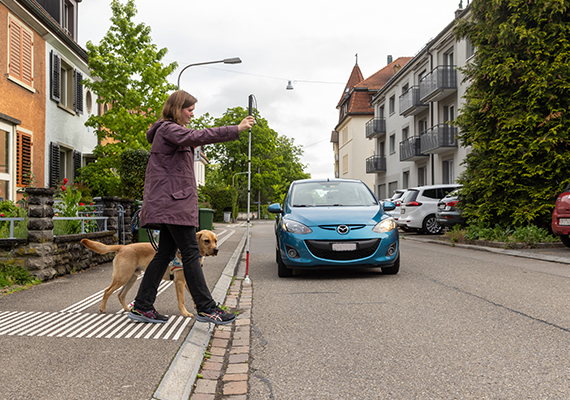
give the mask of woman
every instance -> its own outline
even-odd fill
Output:
[[[130,319],[141,322],[166,323],[168,318],[158,313],[153,306],[157,293],[158,287],[170,261],[174,259],[177,249],[181,252],[185,280],[195,303],[197,314],[196,321],[223,324],[231,323],[235,318],[234,314],[223,311],[214,301],[208,288],[200,263],[200,253],[195,231],[199,225],[199,217],[197,188],[194,172],[194,150],[196,146],[239,139],[239,133],[251,128],[256,120],[251,116],[246,117],[239,125],[199,130],[193,130],[185,127],[193,116],[196,99],[185,91],[176,91],[170,95],[162,111],[162,118],[151,127],[147,133],[147,140],[152,144],[146,174],[142,209],[140,214],[141,228],[160,229],[160,239],[156,255],[147,267],[132,309],[128,315]]]

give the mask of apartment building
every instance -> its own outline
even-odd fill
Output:
[[[374,157],[375,151],[374,143],[369,138],[370,129],[373,129],[373,124],[368,122],[374,115],[374,109],[371,105],[372,98],[399,70],[404,65],[409,61],[412,57],[403,57],[393,60],[389,57],[387,66],[378,71],[365,80],[357,62],[354,66],[337,107],[339,111],[339,121],[332,133],[331,138],[335,159],[334,170],[336,178],[343,178],[360,179],[373,189],[375,183],[375,177],[367,172],[367,164],[370,157]]]
[[[0,59],[0,68],[5,71],[4,78],[0,80],[0,188],[0,199],[18,200],[21,195],[17,190],[31,183],[38,187],[54,186],[65,178],[72,183],[76,169],[85,163],[97,143],[97,137],[83,125],[97,102],[90,93],[85,93],[80,80],[88,77],[87,52],[77,44],[77,7],[80,0],[0,0],[0,22],[4,27],[0,32],[0,47],[7,50]]]
[[[374,126],[373,135],[369,136],[373,142],[375,157],[367,165],[367,173],[374,177],[374,192],[380,199],[389,197],[395,190],[431,184],[453,183],[464,169],[461,163],[470,149],[459,146],[456,136],[457,128],[451,123],[456,119],[458,111],[462,107],[466,84],[458,68],[465,66],[473,55],[473,48],[467,40],[456,40],[453,34],[454,20],[449,24],[394,75],[372,98],[371,104],[374,108],[374,118],[368,122]],[[456,11],[456,18],[465,18],[469,13],[468,8]]]

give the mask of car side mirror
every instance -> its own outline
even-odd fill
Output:
[[[269,213],[278,214],[282,214],[283,212],[283,211],[279,203],[275,203],[270,205],[269,205],[267,210]]]
[[[395,210],[396,206],[395,203],[394,203],[390,201],[384,201],[383,204],[384,211],[390,211]]]

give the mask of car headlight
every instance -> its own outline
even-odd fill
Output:
[[[282,222],[282,228],[286,231],[291,232],[289,233],[304,234],[308,234],[313,232],[310,228],[303,224],[292,220],[287,219],[283,219]]]
[[[380,221],[373,229],[374,232],[379,233],[383,233],[392,231],[397,229],[397,225],[395,221],[391,216]]]

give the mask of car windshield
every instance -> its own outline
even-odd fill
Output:
[[[314,182],[298,183],[294,185],[291,195],[290,204],[294,207],[318,207],[341,206],[370,206],[378,204],[376,200],[368,188],[362,182],[334,181],[324,181],[322,182]]]

